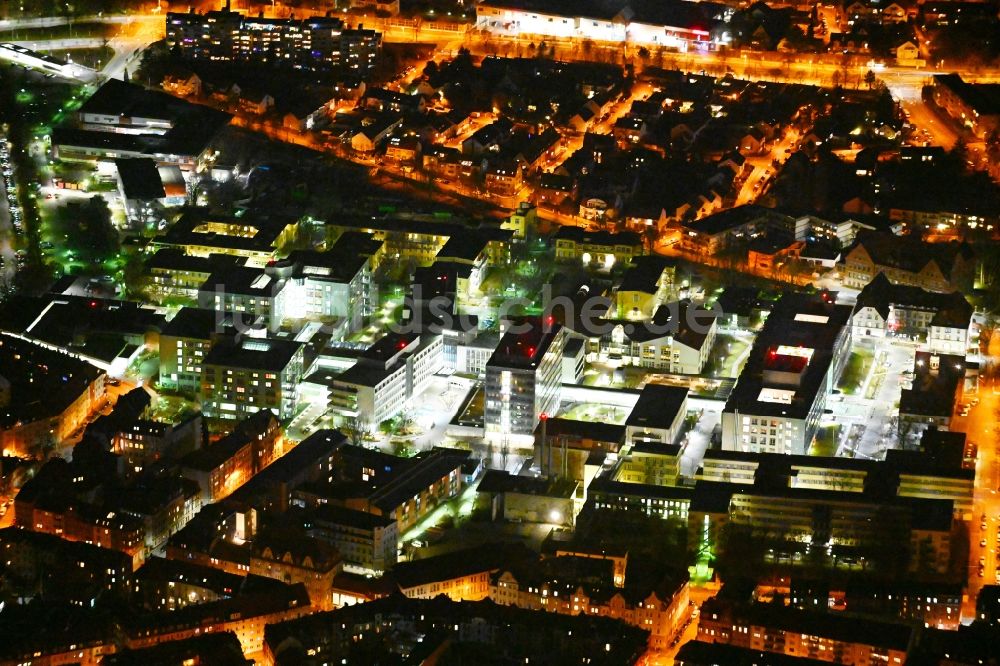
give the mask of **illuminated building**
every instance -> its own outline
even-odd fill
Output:
[[[548,318],[528,318],[519,322],[510,322],[497,347],[486,366],[485,393],[485,429],[487,438],[502,439],[512,436],[532,436],[542,414],[555,414],[560,403],[562,372],[562,356],[567,334],[561,325]]]
[[[390,574],[402,594],[411,599],[433,599],[441,594],[453,601],[479,601],[489,597],[491,576],[506,566],[510,566],[517,560],[535,561],[538,557],[523,545],[492,543],[413,561],[399,563]]]
[[[649,648],[655,650],[666,649],[689,611],[689,588],[686,574],[672,578],[666,575],[654,586],[639,587],[629,581],[626,570],[620,581],[614,579],[614,562],[610,559],[564,555],[533,561],[512,563],[491,576],[489,598],[500,605],[571,615],[581,615],[613,618],[649,632]]]
[[[605,462],[607,454],[618,453],[624,440],[625,427],[611,423],[584,421],[562,418],[548,418],[535,429],[534,455],[535,465],[543,475],[561,475],[580,482],[585,488]]]
[[[331,481],[339,450],[346,441],[346,436],[339,430],[322,429],[315,431],[282,455],[239,488],[233,496],[234,500],[264,511],[287,512],[292,491],[310,482]]]
[[[503,470],[487,470],[477,488],[476,504],[478,508],[486,512],[493,521],[511,521],[550,525],[572,529],[585,499],[584,485],[577,480],[556,475],[541,477],[513,475]]]
[[[588,663],[594,666],[640,663],[647,648],[646,632],[605,617],[563,615],[503,606],[490,602],[463,601],[454,602],[444,598],[428,599],[409,599],[396,595],[266,627],[263,666],[284,666],[325,661],[331,663],[353,662],[361,646],[373,646],[361,654],[359,663],[393,663],[405,658],[444,663],[468,660],[468,645],[477,654],[489,655],[488,659],[505,663]],[[410,640],[409,636],[420,636],[421,640]],[[400,638],[386,641],[387,636]]]
[[[693,488],[685,486],[654,485],[613,481],[607,478],[596,478],[588,488],[588,500],[585,510],[633,512],[663,520],[676,519],[686,523],[693,495]]]
[[[398,528],[396,520],[389,517],[364,511],[326,504],[315,507],[306,516],[309,535],[333,545],[344,558],[345,563],[368,571],[381,572],[389,569],[396,564],[398,547]]]
[[[868,232],[859,234],[854,245],[844,253],[842,272],[844,285],[851,288],[862,289],[881,272],[891,283],[918,287],[929,291],[952,292],[968,278],[974,263],[968,248],[952,243],[924,243],[918,239],[887,233]]]
[[[171,537],[164,549],[165,555],[168,559],[220,570],[243,577],[249,573],[251,552],[250,543],[257,531],[257,511],[234,497],[220,502],[206,504],[191,521]]]
[[[223,312],[185,307],[178,311],[161,332],[159,350],[160,363],[159,374],[161,384],[166,388],[190,394],[197,394],[201,390],[202,364],[215,341],[234,334],[231,325],[231,319]]]
[[[465,224],[425,218],[405,219],[388,217],[376,219],[366,218],[329,220],[325,225],[328,246],[346,232],[362,232],[372,235],[375,239],[384,243],[382,254],[385,259],[410,260],[418,266],[431,266],[451,238],[471,236],[473,241],[480,238],[485,239],[487,261],[490,266],[506,261],[509,254],[509,244],[514,232],[488,225],[476,228]],[[460,247],[465,248],[467,241],[463,240]],[[462,256],[469,261],[463,250]]]
[[[722,449],[738,451],[805,454],[815,436],[826,402],[843,369],[851,339],[851,307],[827,302],[830,298],[786,294],[777,303],[756,340],[742,371],[722,413]]]
[[[510,197],[515,195],[520,189],[522,185],[521,167],[515,162],[492,160],[485,172],[485,184],[487,192],[499,197]]]
[[[129,617],[123,621],[121,642],[132,651],[172,641],[185,640],[199,635],[232,632],[237,636],[245,654],[259,653],[263,648],[264,630],[267,625],[304,616],[314,611],[308,593],[302,584],[295,584],[244,594],[230,598],[187,607],[169,614],[159,614]]]
[[[248,582],[245,576],[180,560],[151,557],[134,574],[133,594],[148,608],[164,611],[172,611],[189,606],[235,597]],[[281,587],[276,582],[274,587]],[[270,581],[262,579],[266,584]]]
[[[238,61],[287,66],[299,69],[319,70],[336,68],[366,74],[374,67],[381,43],[381,35],[371,30],[347,29],[339,18],[315,16],[304,19],[251,17],[227,9],[203,13],[166,13],[166,39],[169,47],[178,46],[186,57],[216,61]]]
[[[657,308],[666,302],[674,289],[676,266],[674,261],[665,261],[658,256],[652,257],[634,258],[631,265],[626,271],[615,293],[615,307],[618,318],[633,320],[648,320],[652,318]]]
[[[202,442],[202,419],[200,413],[195,413],[179,423],[175,424],[157,421],[142,419],[119,431],[112,440],[112,451],[124,457],[128,464],[137,470],[150,463],[163,459],[175,458],[200,447]]]
[[[929,351],[948,354],[965,355],[967,351],[973,308],[960,292],[944,293],[927,291],[918,287],[892,284],[882,272],[864,287],[858,296],[852,321],[855,336],[885,337],[890,335],[920,337]]]
[[[409,401],[423,391],[431,377],[441,369],[443,344],[441,335],[393,334],[387,335],[367,349],[353,366],[333,377],[329,385],[331,408],[346,417],[357,418],[362,429],[371,430],[387,419],[392,418],[405,408]]]
[[[396,534],[403,534],[432,512],[442,503],[460,494],[463,487],[462,467],[470,457],[470,452],[450,448],[436,447],[411,458],[403,458],[351,445],[343,445],[338,452],[341,476],[330,476],[328,481],[319,481],[301,486],[292,492],[292,504],[308,508],[330,505],[368,512],[396,520]]]
[[[0,404],[0,450],[11,455],[29,456],[36,447],[66,440],[72,433],[83,425],[90,416],[105,400],[105,373],[96,367],[76,357],[0,333],[0,366],[4,380],[4,394],[10,398]]]
[[[286,260],[275,267],[279,275],[287,275],[285,302],[283,317],[290,319],[334,320],[345,320],[350,331],[361,329],[365,319],[373,314],[376,305],[375,284],[372,278],[372,266],[384,243],[359,234],[345,234],[326,252],[304,251],[298,250],[291,253]]]
[[[331,610],[333,601],[333,579],[341,572],[343,564],[341,556],[335,548],[324,541],[310,536],[298,528],[281,526],[263,529],[253,539],[250,562],[250,573],[275,579],[290,584],[304,584],[314,609]]]
[[[166,93],[155,91],[117,79],[108,79],[76,112],[77,126],[57,126],[51,132],[53,151],[61,160],[99,161],[108,162],[124,158],[152,158],[160,165],[175,165],[186,171],[193,170],[209,152],[212,139],[232,119],[229,114],[181,100]]]
[[[625,423],[625,442],[631,445],[642,443],[656,444],[668,446],[673,444],[680,432],[683,421],[687,414],[687,389],[655,384],[646,384]]]
[[[910,386],[901,388],[899,404],[899,421],[913,424],[909,433],[915,436],[930,425],[946,431],[951,425],[955,410],[955,406],[960,400],[966,389],[966,360],[964,355],[933,354],[925,351],[917,351],[915,355]]]
[[[40,593],[46,600],[61,601],[77,606],[89,607],[106,593],[128,594],[133,574],[133,561],[130,556],[119,551],[30,530],[9,527],[0,530],[0,560],[5,563],[6,583],[12,587],[11,592],[22,592],[29,598]],[[16,581],[31,581],[30,588],[25,582],[23,591],[16,588]]]
[[[618,466],[615,471],[615,480],[627,483],[646,484],[666,486],[676,485],[679,477],[680,459],[680,446],[673,444],[668,444],[639,442],[632,445],[625,456],[621,458]]]
[[[178,462],[182,476],[198,483],[204,503],[216,502],[226,497],[275,460],[282,453],[283,437],[280,425],[269,410],[263,409],[238,424],[233,432],[213,444],[187,455]]]
[[[576,226],[561,226],[554,235],[555,247],[555,258],[557,262],[579,261],[586,267],[609,269],[619,263],[628,263],[632,258],[642,254],[642,240],[638,233],[630,232],[611,233],[604,231],[591,232]]]
[[[981,140],[1000,129],[1000,89],[995,85],[974,84],[964,81],[959,74],[941,74],[933,76],[932,96],[936,104],[958,123],[967,128]]]
[[[713,255],[737,243],[744,243],[762,234],[777,223],[779,216],[771,210],[758,205],[748,204],[724,210],[698,219],[682,222],[682,232],[680,245],[684,250],[698,254]]]
[[[156,302],[161,302],[166,299],[174,299],[195,302],[198,295],[198,289],[210,276],[212,272],[226,265],[235,265],[243,259],[234,256],[217,254],[209,256],[194,256],[185,254],[181,248],[164,248],[154,253],[146,263],[146,270],[150,280],[148,290],[151,298]]]
[[[246,266],[254,268],[263,268],[275,258],[277,247],[298,228],[295,219],[255,219],[248,215],[243,217],[211,216],[201,209],[186,211],[182,217],[153,240],[153,247],[179,249],[188,255],[211,258],[215,255],[226,255],[243,259]],[[222,265],[215,265],[215,269],[222,269]]]
[[[216,343],[204,357],[200,393],[205,418],[220,421],[240,419],[262,410],[271,410],[281,421],[292,417],[298,403],[298,390],[304,371],[303,343],[287,340],[245,338],[234,341],[224,339]]]
[[[771,605],[755,604],[741,606],[711,598],[703,604],[698,629],[698,640],[710,643],[722,643],[745,648],[822,660],[842,664],[883,664],[898,665],[906,663],[908,651],[912,643],[914,629],[910,625],[866,618],[862,619],[843,615],[801,610]]]
[[[290,294],[286,291],[287,279],[274,270],[241,266],[229,266],[214,271],[198,289],[198,305],[203,308],[229,313],[246,327],[259,322],[270,331],[276,332],[285,318],[286,302],[290,301]]]
[[[598,345],[600,359],[620,359],[621,364],[662,370],[667,372],[686,374],[699,374],[703,371],[715,342],[717,331],[717,320],[714,313],[709,309],[686,300],[659,306],[649,321],[621,320],[610,320],[614,325],[610,332],[601,336]]]

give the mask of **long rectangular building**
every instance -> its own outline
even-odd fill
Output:
[[[850,345],[852,307],[845,305],[836,305],[830,296],[813,296],[786,294],[776,305],[758,337],[722,414],[722,449],[733,451],[805,454],[817,431],[827,400],[843,369]]]

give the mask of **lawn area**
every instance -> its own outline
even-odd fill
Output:
[[[837,387],[845,394],[853,394],[857,392],[865,378],[872,364],[874,355],[872,351],[862,348],[852,350]]]
[[[746,360],[746,353],[749,346],[749,342],[731,335],[721,334],[716,337],[715,345],[710,353],[706,374],[718,377],[730,377],[734,378],[738,376],[743,364]]]
[[[841,426],[838,424],[821,427],[818,431],[816,437],[809,450],[807,455],[818,456],[832,457],[836,456],[838,445],[839,434]]]

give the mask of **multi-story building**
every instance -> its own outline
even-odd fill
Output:
[[[752,485],[759,480],[768,480],[788,488],[861,494],[878,485],[898,497],[947,500],[953,503],[956,519],[964,519],[971,514],[975,472],[963,465],[963,446],[958,442],[941,442],[944,436],[956,434],[928,430],[919,451],[888,450],[885,461],[851,458],[825,457],[716,450],[707,451],[697,478],[704,481]]]
[[[928,243],[887,233],[860,233],[855,243],[843,256],[843,284],[849,288],[862,289],[880,273],[884,273],[891,283],[918,287],[930,291],[953,292],[971,277],[974,261],[967,247],[951,243]]]
[[[77,495],[78,487],[93,483],[94,479],[76,464],[57,458],[48,462],[16,495],[14,504],[15,524],[19,527],[41,533],[56,535],[69,541],[79,541],[128,554],[135,569],[142,563],[145,553],[144,525],[141,519],[110,506],[97,505]]]
[[[236,430],[214,444],[188,454],[178,462],[181,475],[199,484],[203,502],[208,503],[222,500],[255,475],[255,460],[272,458],[277,439],[275,435],[276,430],[273,418],[268,412],[261,412],[238,426]]]
[[[463,487],[462,467],[469,458],[470,452],[437,447],[412,458],[401,458],[351,445],[340,448],[341,467],[345,472],[346,481],[334,479],[333,483],[318,483],[293,491],[293,503],[300,506],[314,507],[326,504],[359,510],[393,519],[396,523],[397,534],[403,534],[441,503],[459,494]]]
[[[805,454],[815,436],[826,402],[842,372],[851,340],[851,307],[828,302],[830,297],[785,294],[775,306],[758,336],[722,414],[722,448],[726,450]]]
[[[200,447],[203,439],[203,425],[201,414],[196,412],[180,422],[175,424],[153,420],[142,419],[119,431],[112,440],[112,451],[124,457],[127,463],[137,470],[150,463],[163,459],[176,458]]]
[[[777,226],[785,226],[787,218],[776,213],[772,210],[757,205],[747,204],[715,213],[699,219],[683,222],[681,230],[680,247],[687,252],[704,255],[713,255],[737,243],[748,243],[753,239],[765,234],[768,230]]]
[[[713,598],[703,604],[698,629],[698,640],[710,643],[723,643],[739,647],[842,664],[878,664],[901,665],[905,663],[914,638],[914,631],[911,625],[877,620],[770,605],[758,604],[740,606]]]
[[[339,241],[329,252],[295,251],[278,268],[279,274],[287,274],[289,278],[285,285],[285,308],[282,316],[291,319],[334,320],[345,320],[350,331],[361,329],[366,317],[372,316],[376,303],[376,287],[371,274],[371,257],[378,252],[382,242],[372,240],[353,242],[354,235],[351,242]]]
[[[673,445],[679,435],[687,412],[687,400],[688,392],[686,388],[655,384],[647,384],[642,390],[636,403],[625,422],[625,439],[627,444],[646,443],[664,445]]]
[[[561,226],[554,235],[555,249],[555,258],[557,262],[578,262],[587,267],[609,269],[616,264],[630,262],[633,258],[642,254],[643,248],[641,236],[634,232],[625,232],[613,233],[601,231],[591,232],[576,226]]]
[[[333,578],[343,570],[343,561],[339,552],[327,542],[307,535],[303,530],[290,526],[264,528],[253,539],[250,561],[250,574],[268,577],[290,584],[303,584],[308,592],[312,606],[319,610],[330,610],[333,606]]]
[[[974,84],[964,81],[960,74],[936,74],[931,88],[934,101],[940,107],[954,120],[968,129],[981,140],[1000,129],[1000,89],[994,84]]]
[[[588,488],[588,501],[584,511],[600,511],[634,513],[664,520],[673,519],[687,523],[694,492],[693,487],[631,483],[600,477],[592,482]]]
[[[315,507],[307,516],[308,531],[311,536],[332,544],[343,557],[346,564],[371,572],[384,572],[396,564],[398,541],[397,521],[390,517],[359,510],[326,504]]]
[[[346,29],[340,18],[315,16],[304,19],[251,17],[227,9],[201,13],[168,13],[166,17],[166,37],[168,45],[179,47],[186,57],[216,61],[238,61],[279,65],[310,70],[341,69],[365,75],[374,67],[380,47],[381,35],[372,31]]]
[[[932,292],[916,287],[892,284],[883,273],[879,273],[858,295],[852,322],[855,337],[883,337],[890,335],[913,337],[925,343],[930,352],[964,355],[967,351],[973,308],[960,292],[947,293]]]
[[[864,492],[818,490],[805,487],[789,487],[768,483],[766,479],[753,484],[697,481],[688,511],[689,543],[711,544],[717,539],[721,529],[729,523],[748,530],[750,538],[767,540],[771,547],[764,559],[777,562],[782,559],[816,555],[826,558],[829,568],[844,563],[895,569],[905,568],[914,574],[937,576],[949,572],[954,539],[955,513],[954,501],[943,499],[927,499],[895,496],[890,488],[879,487],[877,483]]]
[[[492,655],[511,663],[533,663],[542,651],[570,663],[621,664],[640,662],[647,649],[647,631],[603,617],[561,615],[500,606],[488,601],[452,601],[434,596],[415,598],[392,595],[295,620],[268,626],[266,630],[263,664],[284,664],[311,652],[334,664],[356,653],[358,640],[376,636],[418,635],[425,637],[412,648],[397,641],[377,641],[370,663],[399,660],[401,649],[416,650],[442,662],[468,660],[468,653]]]
[[[650,632],[649,647],[654,650],[665,649],[687,615],[689,600],[688,579],[664,579],[655,584],[633,585],[626,574],[619,584],[614,579],[614,564],[612,560],[567,555],[526,562],[513,562],[504,566],[490,577],[489,598],[496,604],[563,614],[611,617]]]
[[[226,255],[202,256],[187,255],[181,248],[164,248],[153,254],[145,264],[149,282],[148,290],[152,298],[159,302],[166,300],[196,302],[199,288],[209,277],[212,272],[228,264],[235,265],[242,259]]]
[[[261,410],[270,410],[281,420],[291,419],[298,403],[298,387],[304,375],[304,347],[302,343],[286,340],[246,338],[237,338],[218,341],[205,356],[202,365],[200,395],[205,418],[216,421],[230,421],[244,418]]]
[[[509,328],[504,334],[486,366],[485,391],[485,429],[487,438],[502,439],[512,436],[531,436],[542,414],[554,414],[560,404],[563,348],[566,340],[566,332],[561,325],[548,319],[534,318],[508,324]]]
[[[233,500],[263,511],[285,512],[289,510],[292,491],[309,482],[331,481],[339,449],[346,441],[346,436],[338,430],[321,429],[313,432],[305,439],[288,450],[289,442],[285,441],[283,447],[286,451],[242,486],[234,495]]]
[[[0,449],[4,454],[30,457],[35,448],[64,441],[76,430],[84,425],[95,410],[105,403],[105,373],[93,365],[68,354],[56,351],[4,334],[0,334],[0,366],[4,380],[4,394],[8,399],[0,405]]]
[[[572,9],[553,2],[526,3],[514,0],[491,0],[476,6],[476,24],[478,29],[501,35],[543,35],[558,38],[569,38],[664,45],[670,48],[685,51],[696,43],[707,48],[713,44],[707,28],[711,21],[699,11],[675,13],[665,26],[663,14],[646,10],[638,13],[624,3],[574,5]]]
[[[190,209],[152,241],[153,247],[180,250],[189,256],[212,258],[221,255],[233,257],[250,267],[263,268],[274,260],[278,247],[298,228],[295,218],[256,218],[249,214],[242,217],[210,215],[203,209]],[[213,264],[213,269],[219,270],[225,266],[220,262]]]
[[[128,594],[133,572],[133,559],[122,552],[31,530],[8,527],[0,530],[0,554],[6,566],[6,580],[13,588],[20,581],[31,581],[32,594],[40,593],[47,599],[67,601],[72,604],[87,607],[106,592]]]
[[[205,358],[216,341],[233,335],[230,318],[224,313],[219,311],[185,307],[178,311],[161,332],[159,350],[160,361],[159,374],[159,381],[165,388],[186,393],[196,393],[201,390],[202,366]]]
[[[717,336],[717,319],[710,309],[684,301],[659,306],[651,321],[616,321],[608,334],[601,336],[598,342],[598,354],[601,359],[619,360],[624,364],[682,374],[700,374],[705,367]]]
[[[271,267],[267,269],[244,266],[231,266],[214,271],[198,290],[198,303],[200,307],[231,314],[236,325],[248,328],[259,324],[271,331],[277,331],[286,315],[286,302],[291,302],[290,293],[285,289],[289,280]]]
[[[680,446],[675,444],[664,445],[639,442],[630,447],[626,455],[621,458],[614,474],[615,480],[626,483],[672,486],[677,484],[680,473],[680,459],[681,455]]]
[[[509,247],[513,232],[507,229],[484,225],[475,229],[466,225],[420,217],[401,219],[391,218],[349,218],[328,221],[325,226],[328,245],[345,233],[358,232],[365,233],[384,243],[382,251],[383,256],[411,262],[418,266],[431,266],[439,257],[439,253],[452,237],[461,237],[456,247],[446,253],[456,260],[474,265],[476,261],[468,259],[467,250],[479,244],[481,238],[486,242],[485,253],[487,265],[495,265],[505,261],[509,256]],[[443,260],[449,256],[440,256]]]
[[[431,377],[442,368],[442,335],[393,333],[384,337],[366,350],[353,366],[333,377],[329,384],[329,395],[332,409],[346,418],[357,419],[361,428],[371,430],[387,419],[392,418],[405,408],[409,400],[423,391]]]
[[[672,262],[663,261],[661,257],[646,257],[641,261],[633,261],[633,265],[624,274],[621,282],[615,292],[615,304],[616,318],[631,320],[650,320],[660,306],[667,302],[668,297],[674,292],[676,265]]]
[[[203,635],[231,632],[238,638],[244,654],[258,654],[263,648],[264,630],[267,625],[298,618],[316,612],[305,585],[297,584],[262,589],[211,602],[192,606],[171,616],[172,621],[164,622],[160,614],[132,618],[123,628],[118,641],[130,650],[137,650]]]

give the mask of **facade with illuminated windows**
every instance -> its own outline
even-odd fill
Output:
[[[555,234],[555,258],[557,262],[582,262],[583,266],[610,269],[617,264],[630,262],[632,258],[641,255],[643,250],[642,240],[639,234],[632,232],[613,233],[602,231],[590,232],[581,227],[571,226],[561,226]]]
[[[381,44],[381,35],[371,30],[345,28],[342,20],[334,17],[313,16],[305,19],[251,17],[226,9],[203,13],[168,13],[166,17],[166,38],[168,46],[180,48],[186,57],[216,61],[237,61],[285,65],[299,69],[313,70],[339,68],[365,74],[373,67]]]
[[[384,337],[366,350],[354,365],[332,378],[329,384],[330,405],[333,411],[349,419],[357,419],[362,430],[373,430],[381,423],[396,416],[407,406],[409,400],[423,391],[431,377],[442,368],[443,360],[443,340],[441,335],[391,334]]]
[[[775,306],[755,344],[722,413],[722,449],[730,451],[805,454],[818,430],[826,402],[842,372],[850,347],[852,306],[832,304],[830,295],[813,296],[786,294]]]
[[[536,561],[528,561],[505,567],[490,576],[489,598],[499,605],[564,614],[609,617],[649,631],[649,647],[654,650],[667,649],[672,637],[687,615],[689,604],[689,585],[687,579],[663,580],[655,587],[625,590],[625,577],[619,582],[613,576],[613,562],[609,559],[599,559],[569,555],[563,555]]]
[[[566,332],[560,324],[539,318],[533,318],[518,322],[509,322],[505,333],[486,366],[485,389],[485,429],[487,438],[500,439],[510,436],[525,436],[531,438],[542,414],[554,414],[560,404],[563,348],[566,340]]]
[[[200,391],[203,413],[207,419],[229,421],[240,419],[265,409],[272,411],[281,420],[292,418],[298,403],[298,388],[304,373],[304,345],[288,340],[244,338],[218,341],[205,356],[202,366]]]
[[[883,664],[899,666],[906,663],[908,652],[912,644],[914,628],[910,625],[868,618],[864,620],[851,616],[803,610],[772,604],[736,605],[730,602],[712,599],[703,603],[698,630],[698,640],[710,643],[722,643],[745,648],[842,664]]]

